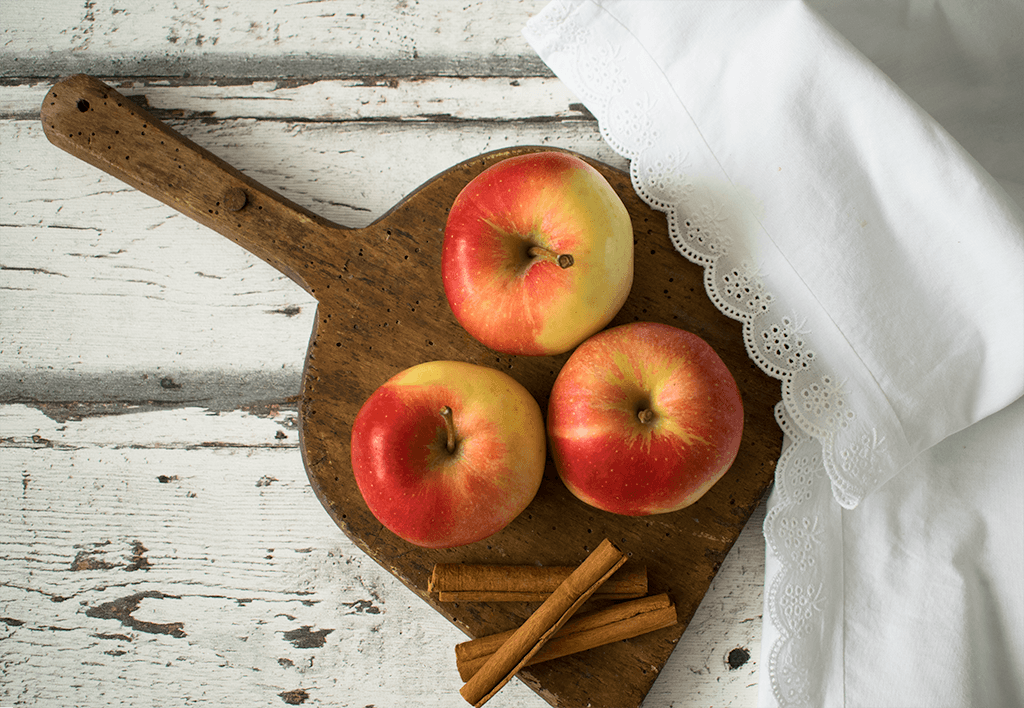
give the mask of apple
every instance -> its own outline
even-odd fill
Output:
[[[527,507],[538,491],[546,462],[546,442],[542,413],[537,402],[521,384],[505,373],[483,366],[457,361],[430,361],[410,367],[387,380],[363,403],[354,420],[351,435],[351,458],[355,481],[371,512],[385,527],[412,544],[432,548],[447,548],[479,541],[501,530]]]
[[[609,328],[585,341],[572,353],[558,374],[550,394],[546,427],[556,470],[568,489],[580,500],[596,508],[622,515],[638,516],[672,512],[694,503],[726,473],[737,455],[743,431],[743,405],[737,385],[728,368],[710,345],[693,333],[659,323],[640,322]]]
[[[442,249],[442,279],[446,298],[457,321],[474,338],[496,352],[526,355],[548,355],[564,353],[607,325],[621,308],[631,289],[633,277],[633,233],[630,217],[618,194],[596,169],[576,155],[564,152],[544,151],[507,158],[482,171],[459,192],[448,215]]]

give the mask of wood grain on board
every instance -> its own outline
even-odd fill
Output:
[[[733,371],[745,400],[745,436],[734,468],[697,504],[674,514],[638,519],[605,514],[581,505],[561,486],[549,465],[542,488],[532,505],[504,531],[478,544],[441,552],[416,548],[385,531],[364,506],[348,467],[348,427],[359,407],[376,387],[399,370],[428,359],[460,359],[501,368],[523,383],[543,406],[563,357],[512,357],[497,355],[476,343],[457,326],[445,303],[439,277],[440,240],[448,207],[468,180],[495,161],[538,148],[505,149],[468,160],[434,178],[364,229],[343,228],[280,196],[174,132],[109,87],[81,75],[56,86],[43,102],[42,119],[50,141],[234,240],[302,285],[319,303],[305,368],[300,415],[303,453],[312,488],[340,528],[370,556],[473,637],[506,629],[523,620],[529,608],[486,605],[453,607],[426,596],[426,580],[434,562],[574,563],[606,536],[650,568],[652,592],[669,592],[679,607],[681,624],[643,637],[523,670],[519,677],[554,705],[639,706],[770,482],[782,439],[772,415],[779,386],[747,360],[739,324],[720,314],[703,294],[702,270],[673,252],[663,216],[645,206],[633,192],[627,175],[595,162],[626,202],[634,223],[637,277],[629,301],[612,324],[641,320],[661,321],[694,331],[713,345]]]
[[[631,640],[521,670],[518,676],[555,706],[639,706],[666,661],[728,552],[771,482],[782,439],[772,413],[779,396],[778,383],[759,371],[746,356],[740,325],[718,312],[704,294],[702,270],[673,251],[663,216],[647,208],[632,191],[626,174],[595,164],[616,188],[633,217],[637,277],[629,299],[611,326],[638,320],[664,322],[693,331],[712,344],[733,371],[745,402],[745,431],[739,454],[731,470],[697,504],[676,513],[637,519],[600,512],[577,501],[559,481],[549,461],[539,493],[532,504],[504,530],[480,543],[441,551],[415,548],[387,531],[370,515],[353,482],[348,461],[348,428],[357,410],[374,389],[396,372],[426,359],[459,359],[503,369],[527,387],[545,410],[551,385],[566,357],[517,357],[496,354],[473,341],[451,317],[440,286],[439,261],[445,211],[463,185],[485,167],[520,150],[508,150],[474,158],[424,186],[387,216],[409,209],[393,222],[388,217],[366,228],[371,242],[362,248],[342,289],[335,287],[327,303],[322,300],[308,357],[303,392],[304,455],[313,487],[336,522],[363,549],[472,637],[507,630],[522,622],[533,608],[479,603],[440,604],[425,591],[432,565],[443,562],[572,564],[580,562],[605,537],[650,568],[651,593],[669,592],[679,607],[680,625]],[[382,353],[379,342],[385,336],[408,345]]]

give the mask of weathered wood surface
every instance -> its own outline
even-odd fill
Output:
[[[192,22],[223,28],[218,40],[198,43],[178,10],[50,3],[44,21],[32,4],[6,8],[0,96],[0,299],[0,391],[3,397],[0,525],[0,705],[156,705],[207,704],[460,705],[452,648],[464,636],[364,555],[330,523],[305,480],[294,427],[301,366],[314,316],[311,298],[288,280],[221,237],[51,147],[38,127],[38,108],[55,75],[83,71],[105,75],[126,94],[145,96],[151,110],[249,174],[317,213],[352,227],[368,224],[424,180],[466,157],[507,145],[546,144],[573,149],[621,167],[589,118],[521,42],[518,27],[542,3],[387,7],[323,2],[276,8],[261,3],[192,7]],[[754,515],[647,699],[644,706],[754,703],[764,543]],[[516,681],[500,693],[494,705],[543,705],[536,695]],[[278,24],[280,40],[246,31],[245,26]],[[396,32],[415,50],[403,54],[383,39]],[[445,42],[430,44],[441,26]]]

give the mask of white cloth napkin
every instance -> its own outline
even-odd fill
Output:
[[[634,189],[665,214],[677,250],[704,266],[708,294],[724,312],[742,321],[749,355],[782,383],[783,398],[776,415],[787,437],[764,527],[768,548],[760,696],[764,704],[813,706],[1020,705],[1024,695],[1024,403],[1014,403],[1024,392],[1024,213],[1014,197],[1023,197],[1024,141],[1020,36],[1024,15],[1021,4],[819,3],[820,10],[883,60],[923,103],[933,105],[976,154],[970,152],[807,2],[789,1],[599,2],[555,0],[523,30],[539,55],[597,117],[607,142],[630,160]],[[940,69],[916,62],[901,50],[940,49]],[[935,98],[960,84],[974,101]],[[999,129],[986,138],[977,114]],[[870,29],[879,16],[886,20],[878,35]]]

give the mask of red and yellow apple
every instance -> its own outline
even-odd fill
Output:
[[[564,353],[607,325],[621,308],[631,289],[633,277],[633,235],[630,217],[618,194],[595,168],[572,153],[544,151],[507,158],[489,167],[469,182],[457,196],[448,216],[442,250],[442,281],[447,300],[457,321],[473,337],[491,349],[507,354],[544,355]]]
[[[410,543],[424,547],[439,548],[459,546],[484,539],[505,527],[529,505],[539,489],[546,460],[545,430],[540,406],[527,390],[508,374],[480,365],[453,361],[424,362],[398,373],[374,391],[357,413],[351,432],[351,460],[356,483],[372,514],[387,528]]]
[[[659,323],[639,322],[611,328],[588,339],[574,351],[558,374],[549,398],[547,432],[557,472],[570,491],[583,502],[607,512],[635,516],[672,512],[694,503],[726,473],[737,455],[743,431],[743,408],[739,390],[728,368],[709,344],[691,332]]]

